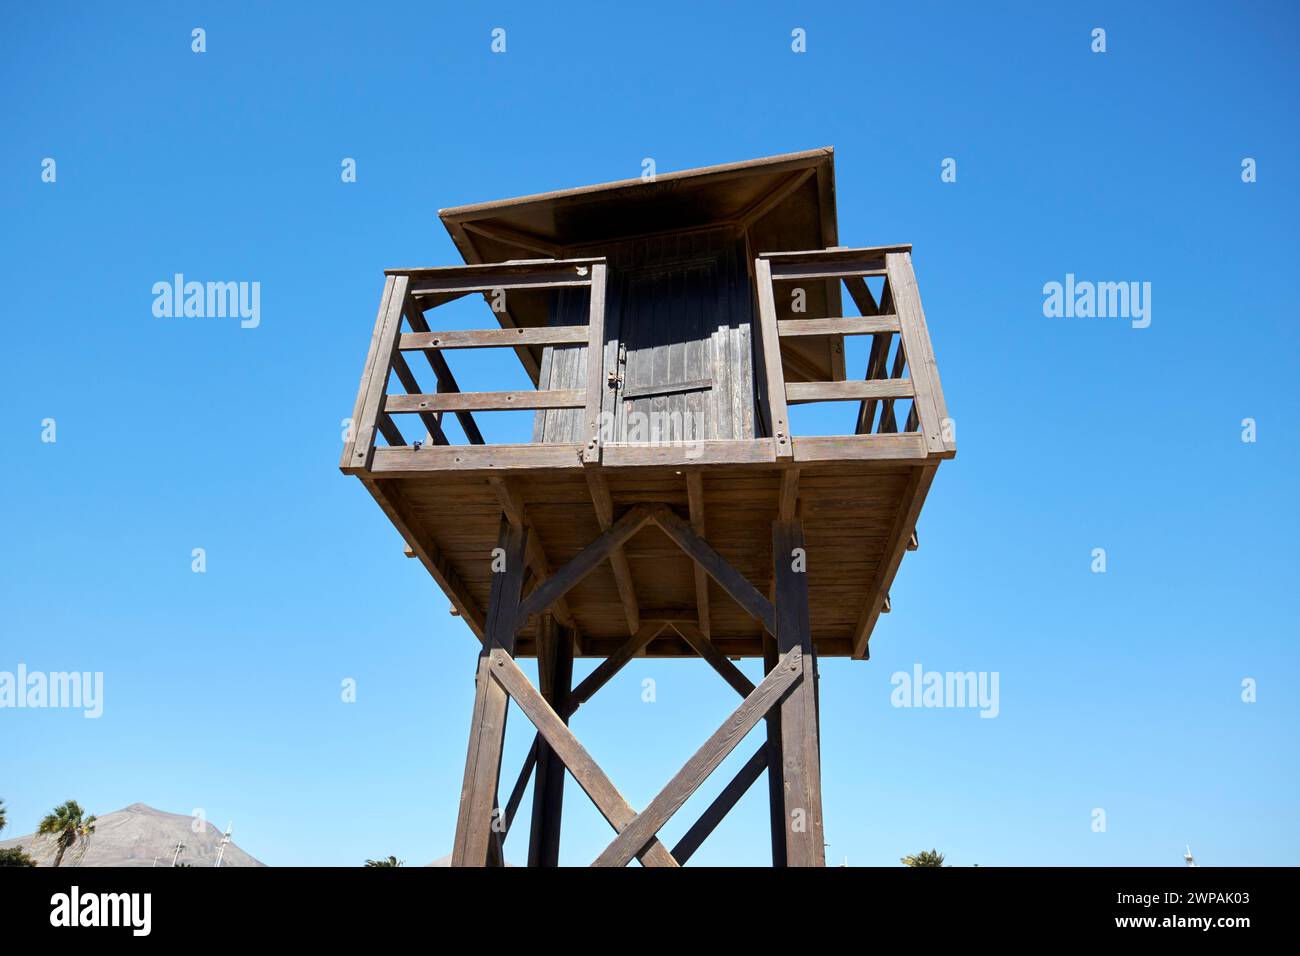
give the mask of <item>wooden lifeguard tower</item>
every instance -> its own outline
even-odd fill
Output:
[[[765,770],[768,776],[774,865],[824,865],[818,730],[817,658],[863,658],[903,556],[916,546],[915,524],[939,463],[956,452],[907,245],[849,249],[838,244],[832,149],[817,150],[444,210],[440,214],[466,265],[388,270],[341,469],[358,476],[482,644],[452,864],[499,865],[529,780],[535,775],[528,858],[530,865],[557,865],[564,772],[571,774],[616,832],[596,865],[681,865]],[[575,712],[632,657],[703,657],[743,701],[643,811],[630,806],[568,727]],[[703,815],[671,850],[656,838],[666,821],[761,720],[767,737]],[[448,362],[455,349],[512,348],[535,389],[462,392]],[[498,790],[506,712],[512,699],[538,730],[524,767],[502,803]],[[536,410],[532,442],[487,444],[474,415],[505,409]],[[808,402],[845,402],[843,435],[793,435],[788,408]],[[483,294],[496,324],[487,330],[441,330],[436,310],[449,300]],[[846,369],[844,336],[871,336],[865,369]],[[731,661],[762,657],[767,675],[756,687]],[[602,659],[588,678],[572,686],[574,656]],[[521,656],[538,658],[539,688],[515,664]],[[845,315],[843,290],[859,314]],[[451,415],[464,439],[452,441]],[[415,356],[429,368],[417,379]]]

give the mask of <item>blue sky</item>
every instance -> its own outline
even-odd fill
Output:
[[[389,853],[420,864],[450,852],[477,644],[358,483],[337,473],[340,420],[350,414],[385,267],[458,263],[436,208],[639,175],[644,156],[665,171],[834,144],[841,243],[910,242],[960,451],[940,472],[867,662],[824,661],[821,692],[826,830],[830,862],[894,866],[902,854],[935,845],[955,864],[1177,864],[1187,841],[1205,865],[1294,863],[1300,852],[1295,568],[1297,105],[1294,4],[1140,4],[588,4],[547,16],[524,4],[173,4],[116,8],[74,3],[12,9],[0,45],[0,255],[8,302],[5,377],[0,669],[104,671],[106,713],[0,709],[0,789],[16,836],[69,796],[100,814],[138,801],[235,825],[235,841],[268,864],[349,865]],[[575,718],[575,729],[635,807],[644,805],[734,705],[734,695],[701,663],[633,664]],[[261,283],[261,323],[153,317],[151,287],[174,275]],[[926,670],[999,672],[1000,713],[892,708],[890,676],[920,663]],[[1065,278],[1152,283],[1152,323],[1044,317],[1042,286]],[[765,789],[760,783],[694,859],[719,865],[767,862]],[[612,834],[570,780],[563,862],[588,863]],[[749,753],[743,746],[663,832],[674,840]],[[515,710],[502,775],[512,780],[532,733]],[[207,574],[191,574],[192,548],[207,549]],[[507,29],[507,53],[490,53],[492,28]],[[357,183],[340,182],[342,158],[357,159]],[[357,680],[357,703],[340,702],[340,681]],[[207,53],[191,52],[192,28],[207,29]],[[1092,28],[1107,30],[1107,52],[1090,52]],[[657,680],[657,703],[641,702],[642,678]],[[793,28],[807,30],[807,53],[790,51]],[[945,157],[957,159],[957,182],[940,182]],[[1257,160],[1258,182],[1242,183],[1244,157]],[[44,418],[57,420],[57,443],[41,442]],[[1107,550],[1106,574],[1089,570],[1096,547]],[[41,182],[43,158],[56,159],[57,182]],[[1257,420],[1258,441],[1240,440],[1245,417]],[[1244,678],[1257,680],[1257,702],[1241,701]],[[1106,833],[1092,832],[1092,809],[1106,810]]]

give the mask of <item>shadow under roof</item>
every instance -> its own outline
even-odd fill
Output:
[[[830,247],[839,243],[835,212],[833,147],[824,148],[662,174],[652,180],[630,179],[515,198],[440,209],[439,215],[467,264],[514,259],[598,254],[600,244],[625,238],[729,224],[748,232],[754,253]]]

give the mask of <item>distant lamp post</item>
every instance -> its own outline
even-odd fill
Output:
[[[1190,849],[1190,845],[1186,845],[1186,850],[1184,858],[1187,868],[1197,868],[1198,866]]]
[[[224,833],[223,838],[220,844],[214,867],[221,867],[226,847],[230,844],[233,822],[231,822]]]

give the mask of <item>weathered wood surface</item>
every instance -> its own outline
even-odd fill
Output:
[[[543,738],[612,827],[620,833],[636,819],[637,815],[603,771],[542,696],[532,685],[508,653],[499,650],[492,652],[488,669],[493,680],[509,694],[533,723]],[[634,854],[646,865],[673,867],[678,864],[656,838],[643,842]]]
[[[586,343],[588,335],[587,325],[553,327],[446,331],[410,333],[401,334],[398,349],[405,351],[432,349],[462,349]]]
[[[799,662],[801,680],[793,692],[782,701],[780,709],[783,767],[783,799],[787,865],[799,867],[824,866],[824,844],[820,776],[820,753],[813,645],[809,621],[808,570],[799,557],[802,552],[805,561],[813,561],[799,520],[773,522],[772,529],[777,646],[784,662],[795,650],[803,649]]]
[[[719,728],[696,752],[641,813],[620,830],[619,834],[595,861],[594,866],[624,866],[651,839],[771,708],[779,703],[787,691],[805,677],[801,648],[795,647],[783,655],[780,663],[747,697]]]
[[[917,463],[853,458],[852,439],[796,439],[795,464],[799,472],[797,496],[791,503],[791,468],[742,464],[712,466],[702,472],[703,513],[707,516],[706,535],[700,536],[685,517],[691,510],[685,468],[599,468],[611,519],[640,501],[666,505],[681,517],[680,522],[763,595],[771,584],[771,522],[798,506],[813,559],[809,574],[811,621],[819,652],[825,657],[850,656],[866,625],[864,610],[880,595],[879,571],[893,556],[898,515],[911,508],[920,489],[910,479],[926,462],[921,435],[877,435],[882,442],[907,446]],[[590,470],[577,462],[577,448],[569,448],[573,468],[492,469],[370,480],[376,499],[400,501],[401,509],[385,508],[409,542],[415,536],[421,544],[421,558],[467,621],[480,632],[492,577],[482,558],[495,544],[503,503],[491,479],[503,479],[518,490],[530,526],[550,571],[534,570],[538,577],[549,578],[606,530],[593,502]],[[594,564],[563,598],[581,636],[578,656],[603,657],[629,638],[629,612],[612,563],[621,549],[641,622],[666,609],[699,626],[697,563],[656,525],[646,525]],[[760,657],[763,605],[754,602],[756,617],[709,577],[709,636],[724,656]],[[659,635],[644,649],[647,656],[688,657],[696,654],[675,632]],[[517,654],[535,654],[534,621],[521,625]],[[492,446],[466,447],[463,454],[491,456]],[[392,449],[392,454],[422,455],[425,450]],[[562,615],[566,609],[556,602],[551,609]]]
[[[514,624],[524,574],[527,528],[513,526],[503,515],[497,543],[504,553],[504,568],[494,575],[487,622],[485,646],[479,659],[474,707],[471,719],[469,743],[452,856],[452,866],[482,866],[487,864],[490,840],[500,831],[497,816],[497,793],[508,702],[505,692],[489,675],[490,655],[494,649],[507,656],[513,651],[517,629]],[[485,554],[482,559],[488,563],[492,556]]]
[[[768,756],[766,744],[762,744],[697,820],[672,848],[671,853],[680,865],[684,865],[753,784],[768,768]]]
[[[564,763],[543,738],[535,741],[536,774],[532,822],[528,854],[528,865],[534,867],[555,867],[559,865],[559,858],[565,772]],[[540,690],[544,698],[563,721],[571,710],[568,699],[571,689],[573,661],[573,641],[571,633],[549,624],[544,630],[546,638],[538,658]]]

